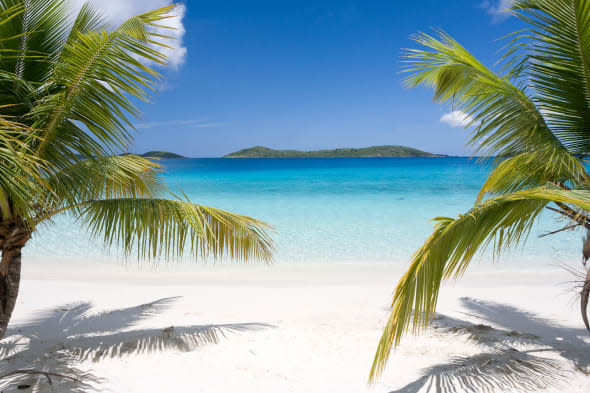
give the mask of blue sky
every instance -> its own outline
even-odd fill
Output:
[[[401,1],[205,1],[189,0],[184,3],[182,25],[185,32],[179,45],[184,48],[174,68],[166,71],[167,80],[151,104],[141,106],[143,117],[137,123],[139,133],[131,151],[167,150],[194,157],[220,156],[242,148],[259,145],[283,149],[312,149],[394,144],[406,145],[433,152],[454,155],[470,155],[465,146],[467,132],[440,120],[450,110],[432,102],[430,90],[424,89],[406,90],[401,83],[401,49],[413,45],[409,38],[412,33],[440,28],[449,33],[487,64],[492,65],[502,44],[495,39],[521,27],[517,21],[497,11],[510,2],[505,0]]]

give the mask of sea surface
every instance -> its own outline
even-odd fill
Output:
[[[472,158],[437,158],[238,159],[195,159],[163,160],[166,182],[175,191],[181,190],[194,202],[256,217],[273,225],[276,248],[275,263],[365,263],[376,262],[405,264],[432,231],[432,217],[453,216],[467,212],[472,206],[479,189],[490,170],[490,165]],[[56,217],[52,224],[39,228],[24,255],[40,258],[115,259],[122,257],[118,251],[105,249],[100,241],[90,239],[82,227],[71,216]],[[501,256],[498,261],[512,265],[525,264],[529,266],[579,262],[583,232],[571,232],[540,238],[543,233],[561,228],[565,224],[547,213],[533,230],[526,245]],[[480,260],[488,262],[490,255],[484,255]]]

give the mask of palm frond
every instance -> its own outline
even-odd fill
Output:
[[[590,0],[517,0],[513,5],[517,16],[532,26],[528,34],[524,34],[522,40],[529,44],[527,68],[526,74],[535,93],[535,101],[540,110],[546,113],[547,121],[553,131],[571,152],[577,154],[587,154],[590,150]]]
[[[149,98],[148,91],[153,90],[160,74],[143,63],[148,62],[165,64],[166,57],[153,46],[163,44],[164,37],[150,31],[149,26],[158,26],[159,21],[165,19],[172,6],[168,6],[129,19],[112,32],[102,31],[78,32],[76,36],[63,50],[60,58],[55,66],[52,83],[65,88],[40,101],[33,113],[41,120],[43,131],[43,140],[37,148],[41,155],[58,156],[63,149],[71,148],[67,142],[67,132],[61,127],[70,120],[77,121],[83,124],[94,138],[110,152],[125,148],[131,140],[130,129],[134,128],[128,116],[137,116],[139,112],[129,97],[145,100]],[[103,151],[95,154],[102,155]]]
[[[164,192],[165,188],[161,177],[159,164],[149,159],[133,155],[124,155],[95,158],[73,163],[66,168],[50,175],[46,179],[51,193],[46,193],[47,205],[53,208],[37,219],[44,220],[64,210],[76,209],[75,207],[85,202],[100,199],[150,197],[156,196]]]
[[[33,105],[35,91],[35,87],[29,82],[18,77],[13,73],[6,72],[0,70],[0,101],[2,104],[1,109],[2,113],[1,116],[10,120],[24,124],[30,123],[27,115]]]
[[[412,87],[424,85],[434,87],[434,99],[439,102],[453,102],[455,108],[462,111],[474,119],[471,125],[475,126],[470,141],[476,152],[483,155],[511,155],[541,148],[552,149],[556,152],[564,152],[565,148],[548,127],[542,115],[535,105],[522,89],[510,82],[509,78],[499,76],[486,67],[456,41],[446,34],[441,32],[438,39],[423,33],[412,38],[427,50],[408,49],[406,53],[406,71],[409,75],[406,80],[406,85]]]
[[[4,7],[0,7],[0,30],[2,26],[12,22],[14,18],[16,18],[24,12],[24,8],[23,4],[13,4],[15,5]],[[9,49],[5,47],[4,42],[18,38],[23,34],[14,32],[12,34],[8,34],[0,37],[0,53],[4,54],[14,52]]]
[[[211,256],[218,258],[226,256],[236,260],[247,261],[254,259],[270,261],[272,253],[272,243],[268,234],[270,226],[263,222],[244,216],[231,213],[225,211],[180,200],[120,198],[91,201],[82,204],[78,207],[79,215],[92,234],[102,238],[107,246],[116,245],[122,247],[126,254],[137,253],[138,258],[162,258],[166,259],[177,258],[188,252],[197,258]]]
[[[41,82],[48,77],[51,66],[51,61],[55,55],[62,47],[65,36],[70,24],[68,22],[70,2],[65,0],[1,0],[0,9],[5,10],[14,7],[22,7],[23,12],[6,24],[0,27],[0,37],[14,37],[18,31],[18,37],[4,41],[4,49],[9,50],[16,55],[9,61],[2,64],[2,69],[13,73],[19,77],[34,82]]]
[[[414,255],[409,268],[399,282],[394,293],[392,310],[377,349],[369,379],[374,380],[383,371],[392,348],[398,346],[403,336],[410,330],[415,333],[422,331],[433,320],[441,282],[446,279],[461,277],[478,251],[492,245],[494,253],[499,253],[503,250],[526,239],[533,224],[545,206],[551,202],[570,204],[582,209],[590,210],[590,190],[565,190],[554,188],[537,188],[513,193],[488,200],[455,219],[446,217],[435,218],[436,223],[434,232]]]
[[[589,185],[589,179],[583,162],[579,159],[568,153],[551,149],[540,149],[535,151],[522,153],[506,159],[499,163],[486,180],[479,193],[476,204],[480,203],[487,194],[496,195],[506,194],[525,189],[543,186],[548,183],[568,185],[571,189]]]
[[[104,16],[101,11],[96,8],[91,2],[85,2],[78,13],[65,42],[64,47],[71,45],[74,40],[76,40],[79,34],[84,34],[91,31],[98,31],[105,30],[107,26]]]
[[[17,217],[29,225],[33,224],[31,219],[44,207],[41,201],[35,199],[36,195],[43,194],[47,195],[51,193],[48,183],[43,179],[43,170],[47,168],[47,164],[31,151],[24,135],[29,135],[32,131],[26,126],[0,118],[0,218],[4,221],[10,221]]]

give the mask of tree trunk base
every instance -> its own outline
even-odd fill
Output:
[[[30,238],[30,233],[21,225],[15,225],[4,239],[0,243],[1,244],[2,256],[0,264],[0,340],[4,337],[12,314],[14,310],[18,294],[20,281],[21,269],[22,248]]]

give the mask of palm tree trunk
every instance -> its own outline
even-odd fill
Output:
[[[581,310],[583,321],[588,331],[590,331],[590,324],[587,311],[588,307],[588,303],[590,295],[590,269],[588,269],[586,275],[581,293]]]
[[[2,255],[0,263],[0,340],[4,337],[9,322],[16,303],[20,283],[21,265],[21,252],[23,247],[30,238],[30,233],[20,224],[10,225],[7,235],[0,240],[0,246],[2,251]]]
[[[588,317],[588,303],[590,295],[590,267],[587,271],[584,281],[581,293],[581,302],[580,302],[583,321],[588,331],[590,331],[590,323]],[[584,241],[582,253],[584,266],[586,266],[588,259],[590,259],[590,231],[586,232],[586,237]]]

